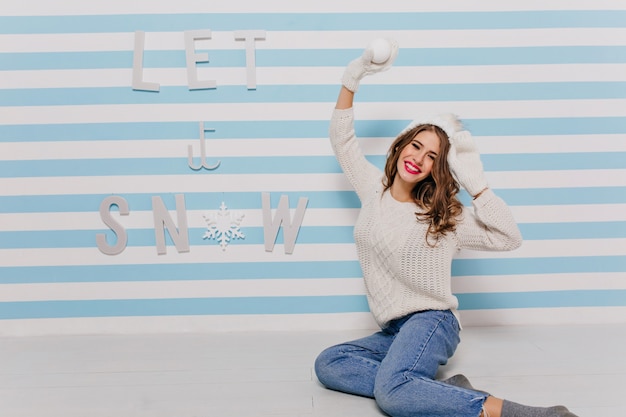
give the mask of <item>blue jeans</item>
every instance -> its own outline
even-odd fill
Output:
[[[438,367],[445,364],[455,351],[459,341],[459,324],[452,312],[431,310],[415,313],[393,321],[384,329],[368,337],[330,347],[322,352],[315,361],[315,371],[319,380],[326,388],[375,399],[380,408],[392,417],[442,416],[449,417],[478,417],[487,395],[434,380]]]

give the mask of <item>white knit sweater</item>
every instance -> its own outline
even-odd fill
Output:
[[[510,210],[505,203],[489,189],[473,202],[473,210],[465,208],[454,233],[447,233],[433,248],[426,243],[427,223],[418,221],[415,213],[420,209],[412,202],[397,202],[389,192],[383,192],[383,172],[365,159],[355,135],[353,108],[334,111],[330,127],[330,139],[337,159],[345,174],[357,193],[362,205],[354,230],[355,243],[364,279],[369,306],[377,323],[383,328],[392,320],[414,312],[426,310],[452,310],[457,316],[458,300],[451,292],[451,264],[453,256],[462,248],[477,250],[506,251],[518,248],[523,240]]]

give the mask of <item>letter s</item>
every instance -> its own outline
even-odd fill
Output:
[[[117,235],[117,242],[113,247],[106,243],[106,236],[103,232],[96,235],[96,242],[99,250],[103,253],[109,255],[117,255],[124,251],[127,244],[127,234],[123,226],[116,221],[111,215],[110,209],[112,205],[117,205],[119,209],[120,215],[129,215],[129,207],[127,202],[123,197],[117,196],[111,196],[105,198],[102,202],[99,209],[101,220]]]

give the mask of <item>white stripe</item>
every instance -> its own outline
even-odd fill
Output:
[[[217,120],[224,121],[241,121],[256,120],[271,121],[296,120],[329,120],[334,105],[330,103],[237,103],[161,104],[79,105],[0,107],[0,125],[29,124],[95,123],[120,122],[159,122],[171,120],[193,122]],[[593,117],[626,117],[626,99],[599,99],[597,100],[535,100],[503,101],[419,102],[359,103],[355,103],[355,115],[357,120],[394,120],[401,119],[412,120],[418,115],[426,115],[453,112],[463,119],[484,118],[491,119],[508,118]],[[205,94],[210,97],[211,91],[189,92],[189,94]]]
[[[617,82],[626,80],[624,73],[626,65],[620,64],[556,64],[551,65],[501,66],[457,66],[395,67],[392,71],[363,79],[362,85],[376,84],[383,85],[424,84],[452,84],[550,82],[575,82],[612,81]],[[132,77],[132,68],[119,69],[43,70],[4,71],[0,84],[0,88],[7,89],[51,88],[116,87],[130,87],[129,81]],[[257,86],[282,85],[336,85],[343,68],[333,67],[256,67]],[[246,68],[242,67],[224,68],[198,68],[198,79],[212,79],[218,81],[218,86],[238,86],[246,83]],[[162,87],[171,86],[188,86],[186,68],[147,68],[142,71],[144,81],[158,82]],[[314,79],[310,76],[312,71],[316,72]]]
[[[625,64],[584,64],[511,65],[479,65],[457,66],[422,66],[418,67],[396,66],[391,70],[363,80],[363,85],[372,84],[477,84],[550,82],[559,83],[563,82],[612,81],[622,81],[626,80],[624,73]],[[283,68],[278,69],[284,73]],[[283,74],[286,79],[288,74]]]
[[[182,158],[186,160],[188,156],[188,146],[191,145],[195,156],[199,156],[199,139],[190,137],[186,140],[131,140],[28,142],[0,142],[0,161],[20,161],[95,159],[150,158]],[[626,140],[623,134],[593,135],[516,136],[473,136],[481,154],[523,154],[609,152],[626,152]],[[207,156],[216,158],[225,157],[299,156],[334,156],[329,138],[280,138],[226,139],[212,138],[209,132],[206,136]],[[376,138],[360,137],[360,144],[366,155],[385,155],[394,138],[389,137]]]
[[[624,170],[589,170],[567,171],[530,171],[514,172],[498,171],[500,172],[489,171],[485,173],[489,184],[492,188],[513,189],[542,188],[563,188],[596,187],[600,184],[606,187],[617,187],[626,185],[626,169]]]
[[[108,194],[172,192],[177,193],[200,192],[268,192],[353,190],[343,174],[255,174],[253,182],[248,174],[221,175],[200,173],[195,175],[153,176],[57,177],[27,178],[0,178],[0,188],[5,196],[26,195],[42,195],[100,193]]]
[[[353,261],[357,259],[354,244],[296,244],[293,254],[284,254],[284,245],[276,244],[272,252],[266,252],[263,245],[230,245],[224,251],[214,242],[210,242],[205,245],[191,247],[189,252],[179,254],[174,247],[167,247],[167,254],[158,255],[155,247],[127,247],[121,254],[113,256],[105,255],[97,249],[94,235],[94,247],[84,248],[10,249],[0,249],[0,258],[2,266],[10,267],[27,266],[113,265],[139,265],[193,263],[272,262],[305,262],[313,260],[331,261]]]
[[[316,331],[363,330],[363,336],[379,330],[370,313],[342,313],[336,314],[269,315],[195,316],[121,317],[104,317],[45,319],[0,320],[0,337],[57,335],[130,334],[134,335],[164,333],[209,333],[251,331]],[[555,325],[625,323],[626,307],[573,307],[571,308],[533,308],[460,311],[461,322],[465,328],[476,326],[524,325]]]
[[[343,174],[254,174],[254,181],[250,181],[250,176],[245,174],[219,175],[199,173],[187,175],[119,176],[0,178],[0,188],[5,196],[66,194],[70,195],[93,194],[156,193],[221,192],[226,190],[230,192],[353,191]],[[604,187],[626,187],[626,169],[609,170],[549,171],[490,171],[485,173],[488,182],[493,189],[566,188],[597,187],[599,183]]]
[[[558,135],[516,136],[474,136],[477,146],[482,154],[519,154],[530,153],[534,154],[549,153],[585,153],[606,152],[622,152],[626,151],[626,134],[611,134],[605,135],[599,134],[597,135]]]
[[[365,295],[364,285],[361,279],[345,279],[336,278],[332,279],[227,280],[161,281],[135,282],[30,284],[1,284],[0,302],[62,300],[122,300],[145,299],[196,298],[268,297],[358,295]]]
[[[490,293],[501,292],[506,293],[521,292],[544,291],[589,290],[603,290],[626,289],[626,283],[623,273],[569,273],[565,274],[510,275],[490,276],[466,276],[453,278],[452,290],[455,294],[466,293]]]
[[[96,206],[93,212],[81,212],[41,213],[0,213],[0,224],[2,224],[2,231],[13,231],[76,230],[98,230],[107,228],[102,221]],[[325,226],[354,226],[359,209],[317,209],[307,208],[302,224],[303,227]],[[126,230],[137,229],[154,228],[153,211],[133,211],[131,206],[131,213],[127,216],[120,216],[117,208],[110,210],[113,216]],[[228,207],[228,201],[225,202],[231,213],[244,216],[241,226],[242,230],[247,227],[263,227],[262,210],[241,210],[236,207]],[[186,215],[189,228],[198,228],[207,227],[203,216],[210,216],[219,211],[219,207],[208,206],[205,210],[187,210]],[[169,211],[170,217],[176,222],[177,217],[176,211]],[[297,200],[291,199],[290,204],[293,209],[297,204]],[[259,194],[259,204],[262,198]]]
[[[158,255],[155,247],[127,247],[121,254],[113,256],[104,255],[97,249],[94,235],[94,246],[87,248],[5,249],[0,250],[0,257],[3,266],[10,267],[33,266],[124,265],[135,264],[140,265],[194,263],[263,262],[351,261],[357,261],[356,249],[353,243],[337,244],[297,244],[293,254],[285,254],[283,245],[277,244],[272,252],[265,252],[263,245],[230,245],[223,252],[214,241],[202,246],[192,246],[188,253],[178,253],[174,247],[168,246],[166,255]],[[522,258],[626,256],[626,239],[569,239],[567,240],[547,240],[525,241],[520,249],[507,252],[461,251],[456,259],[518,259]]]
[[[503,65],[396,67],[392,70],[362,80],[362,85],[446,84],[483,84],[552,82],[556,83],[569,82],[626,82],[626,64],[556,64],[554,65]],[[132,67],[120,69],[34,70],[3,71],[0,80],[0,89],[70,88],[107,87],[131,87]],[[344,68],[336,67],[257,67],[255,71],[258,88],[273,85],[336,85]],[[211,79],[217,81],[219,86],[243,86],[246,82],[246,67],[220,67],[218,68],[197,68],[198,79]],[[143,68],[143,81],[158,82],[162,87],[181,86],[188,86],[187,69],[182,68]],[[315,77],[311,77],[311,72],[315,72]]]
[[[192,298],[267,297],[365,295],[364,281],[359,278],[326,278],[324,279],[271,279],[249,280],[195,280],[128,282],[108,282],[21,284],[1,284],[0,302],[63,300],[114,300]],[[626,284],[621,273],[570,273],[564,274],[521,275],[457,277],[453,278],[452,289],[455,294],[481,293],[586,290],[603,290],[626,289]]]
[[[52,3],[38,0],[22,0],[20,1],[3,1],[0,6],[0,14],[9,16],[70,15],[131,14],[143,13],[150,14],[191,13],[260,13],[281,12],[300,13],[327,12],[344,13],[365,12],[435,12],[458,11],[523,11],[546,10],[625,10],[626,6],[623,2],[612,0],[553,0],[547,3],[542,0],[520,0],[503,2],[499,0],[485,0],[470,4],[463,0],[449,0],[444,3],[432,2],[420,2],[365,0],[353,1],[318,0],[314,2],[294,2],[282,0],[226,2],[208,2],[204,0],[181,0],[174,2],[156,2],[152,0],[134,0],[130,2],[122,0],[110,0],[106,2],[86,2],[78,0],[66,0]]]
[[[605,222],[626,221],[626,204],[585,204],[583,205],[559,205],[551,206],[547,205],[539,206],[511,206],[514,217],[518,223],[557,223],[580,222]]]
[[[461,321],[465,327],[472,326],[531,325],[562,325],[626,323],[626,307],[568,307],[566,308],[531,308],[513,309],[465,310],[460,312]]]
[[[595,221],[606,222],[626,222],[626,204],[590,204],[585,205],[534,206],[512,206],[511,209],[515,218],[518,223],[570,223]],[[92,212],[54,212],[42,214],[46,207],[42,207],[41,212],[31,213],[0,213],[0,222],[3,231],[87,230],[106,230],[107,228],[102,221],[96,206]],[[333,208],[321,209],[307,208],[302,224],[303,227],[329,226],[354,226],[359,212],[359,208]],[[116,208],[110,211],[114,217],[126,230],[154,228],[153,211],[140,211],[131,209],[128,216],[120,216]],[[230,207],[226,201],[227,208],[234,214],[243,214],[242,230],[248,227],[263,227],[262,210],[242,210],[235,207]],[[207,227],[203,216],[210,216],[216,213],[220,208],[207,206],[204,210],[187,210],[186,215],[189,228]],[[174,210],[169,210],[170,217],[176,221],[177,215]],[[289,204],[294,208],[298,202],[292,198]]]
[[[498,259],[562,257],[626,256],[626,238],[615,239],[573,239],[551,240],[530,240],[524,241],[521,247],[511,252],[494,252],[462,250],[457,257],[459,259]],[[538,258],[537,263],[541,262]]]
[[[198,138],[190,138],[186,140],[126,140],[92,141],[18,142],[0,143],[0,160],[90,159],[143,158],[164,158],[181,157],[186,163],[188,155],[188,145],[193,146],[194,158],[200,155],[200,143]],[[270,138],[248,139],[214,139],[208,131],[205,135],[207,157],[251,157],[274,156],[330,156],[334,155],[328,138],[311,139],[307,138],[296,138],[276,139]],[[594,149],[598,149],[599,145],[594,144]]]
[[[253,331],[324,331],[364,329],[364,336],[377,328],[371,314],[367,313],[316,314],[242,315],[218,316],[167,316],[145,317],[94,317],[84,318],[0,320],[0,337],[24,336],[95,334],[130,334],[135,335],[161,333],[203,333]]]
[[[537,118],[545,118],[562,117],[566,118],[587,117],[621,117],[626,116],[626,100],[618,99],[574,100],[535,100],[501,101],[441,102],[418,101],[405,103],[388,102],[383,105],[379,103],[358,103],[358,96],[355,106],[355,120],[394,120],[401,119],[414,120],[416,116],[423,115],[446,113],[454,113],[462,119]]]
[[[378,37],[394,38],[398,43],[402,54],[404,48],[451,48],[561,46],[622,46],[626,37],[626,28],[549,28],[544,29],[428,30],[340,31],[277,31],[267,30],[265,39],[255,41],[255,50],[276,49],[298,50],[317,49],[364,49],[370,41]],[[26,52],[31,53],[46,52],[119,51],[133,51],[135,32],[118,32],[114,33],[45,34],[12,34],[0,35],[0,44],[6,45],[2,52]],[[184,38],[184,31],[178,32],[145,32],[145,51],[172,50],[185,51]],[[210,51],[231,49],[244,51],[245,47],[244,43],[235,39],[233,31],[219,31],[211,30],[211,39],[194,41],[195,50]],[[259,28],[240,28],[243,29],[263,29],[262,22]],[[205,29],[211,29],[209,22]]]

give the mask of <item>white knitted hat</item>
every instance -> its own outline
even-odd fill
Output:
[[[419,125],[428,124],[434,125],[439,127],[447,134],[448,138],[452,138],[454,134],[463,129],[462,123],[457,116],[451,113],[446,113],[414,120],[404,129],[400,132],[399,136]]]

